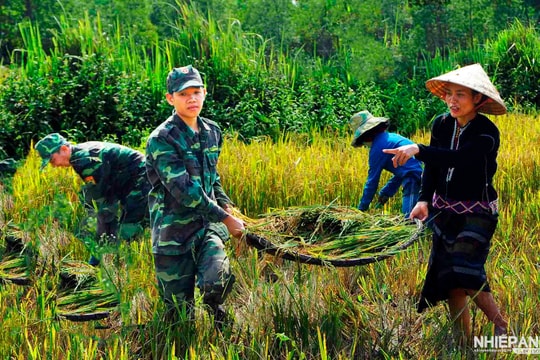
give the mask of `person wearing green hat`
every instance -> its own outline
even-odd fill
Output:
[[[80,176],[84,183],[81,191],[88,210],[97,209],[97,224],[96,235],[99,241],[104,237],[109,240],[120,239],[130,240],[142,233],[148,214],[147,197],[150,187],[146,174],[145,160],[144,155],[140,152],[122,145],[106,142],[92,141],[75,144],[71,143],[61,135],[57,133],[50,133],[35,144],[35,148],[42,159],[40,171],[50,164],[55,167],[71,167]],[[100,262],[93,254],[90,263],[96,265]]]
[[[231,271],[229,260],[225,250],[225,243],[230,237],[241,237],[244,226],[243,221],[233,215],[233,203],[223,189],[217,167],[223,141],[221,130],[217,123],[200,116],[206,96],[206,90],[198,70],[190,65],[172,69],[168,74],[166,100],[174,109],[173,114],[153,131],[148,138],[146,149],[147,174],[153,187],[149,195],[150,222],[152,229],[152,249],[159,291],[168,308],[168,319],[175,324],[180,309],[184,308],[189,316],[193,315],[194,291],[197,286],[209,311],[213,314],[216,327],[220,329],[228,318],[223,304],[232,288],[235,278]]]
[[[379,191],[376,207],[382,207],[402,186],[402,202],[401,210],[407,219],[417,201],[420,188],[422,169],[421,163],[413,159],[406,166],[395,168],[392,163],[392,156],[381,151],[386,148],[394,148],[414,142],[398,134],[387,131],[389,124],[389,119],[384,117],[374,117],[369,111],[365,110],[352,115],[349,125],[354,132],[352,147],[369,146],[369,163],[367,180],[364,185],[362,197],[358,205],[358,210],[367,211],[377,191],[381,175],[383,170],[388,171],[393,175]]]

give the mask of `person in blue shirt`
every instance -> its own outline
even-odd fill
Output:
[[[354,133],[352,147],[366,146],[370,148],[369,155],[369,165],[368,176],[363,189],[362,197],[358,205],[359,210],[366,211],[374,198],[378,188],[382,170],[390,171],[393,175],[379,192],[376,207],[382,207],[402,186],[402,205],[401,210],[407,219],[418,198],[421,184],[422,166],[419,161],[412,159],[405,166],[394,168],[391,155],[383,153],[382,149],[395,148],[413,143],[412,141],[398,134],[387,131],[390,119],[382,117],[374,117],[369,111],[365,110],[352,115],[349,123]]]

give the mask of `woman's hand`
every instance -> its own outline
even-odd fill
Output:
[[[419,153],[419,148],[417,144],[411,144],[409,145],[405,145],[397,148],[391,149],[383,149],[382,152],[389,154],[394,154],[393,159],[392,157],[393,166],[396,168],[403,165],[412,157]]]
[[[428,217],[429,212],[428,207],[428,202],[424,201],[419,201],[412,210],[410,214],[410,219],[412,220],[417,219],[421,221],[425,221]]]

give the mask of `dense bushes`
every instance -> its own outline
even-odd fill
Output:
[[[149,83],[119,71],[105,58],[91,56],[80,58],[66,58],[56,70],[48,74],[29,78],[15,71],[3,81],[0,87],[0,125],[0,139],[8,156],[22,157],[29,148],[30,144],[49,132],[61,132],[75,142],[91,140],[109,140],[139,146],[143,135],[170,115],[171,108],[164,100],[163,92],[156,94]],[[368,108],[372,113],[391,117],[394,128],[409,134],[424,126],[434,111],[421,81],[414,81],[405,86],[393,82],[384,88],[374,83],[359,83],[348,86],[338,78],[325,75],[315,81],[307,76],[300,76],[295,87],[290,87],[280,74],[268,74],[264,82],[255,83],[248,73],[239,74],[231,73],[227,84],[216,83],[216,79],[210,78],[205,79],[210,90],[203,114],[221,124],[225,130],[238,132],[244,139],[265,135],[276,139],[285,131],[304,133],[314,130],[329,130],[343,133],[348,130],[347,121],[353,113]],[[203,73],[211,73],[205,64],[199,64]]]
[[[164,100],[165,78],[169,67],[192,63],[203,72],[209,93],[203,115],[217,121],[226,131],[237,132],[246,140],[263,135],[276,139],[285,131],[307,133],[315,129],[345,134],[349,117],[355,112],[367,109],[377,116],[388,116],[392,121],[392,130],[410,135],[420,128],[425,128],[433,117],[445,109],[444,104],[425,89],[424,82],[430,77],[472,62],[482,62],[511,106],[535,108],[539,103],[538,92],[540,77],[538,36],[534,28],[525,28],[518,23],[485,46],[450,56],[429,58],[411,70],[404,64],[400,64],[399,76],[386,80],[371,81],[354,79],[349,71],[351,64],[341,59],[322,60],[291,57],[273,48],[256,36],[243,34],[239,27],[231,25],[223,26],[210,20],[178,23],[178,41],[145,48],[124,39],[121,35],[110,37],[97,33],[100,23],[92,25],[87,19],[84,28],[70,28],[63,23],[54,47],[47,55],[32,28],[25,37],[25,51],[19,54],[19,64],[13,64],[0,81],[0,142],[2,155],[19,158],[25,155],[31,143],[49,132],[61,132],[74,141],[109,140],[139,147],[145,134],[170,115],[172,109]],[[183,7],[183,19],[196,19],[200,14],[187,7]]]
[[[2,106],[0,113],[0,140],[9,156],[21,156],[28,148],[32,139],[35,143],[41,136],[51,132],[62,132],[74,141],[105,139],[116,141],[140,143],[141,131],[157,123],[153,120],[160,106],[153,101],[153,95],[147,84],[139,79],[119,71],[107,59],[96,56],[86,57],[72,57],[66,56],[55,70],[38,76],[30,76],[14,70],[2,83],[0,89],[0,99]]]
[[[519,109],[536,108],[540,107],[540,66],[538,63],[540,60],[540,35],[531,27],[526,27],[517,21],[511,28],[500,33],[495,40],[488,42],[486,47],[491,54],[492,58],[497,60],[493,63],[494,69],[501,93],[506,96],[506,100]]]

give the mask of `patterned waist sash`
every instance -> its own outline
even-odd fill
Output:
[[[489,202],[487,201],[459,201],[448,199],[446,199],[435,193],[433,197],[433,206],[438,209],[443,209],[457,214],[472,213],[483,213],[487,212],[491,214],[495,214],[498,213],[498,199]]]

